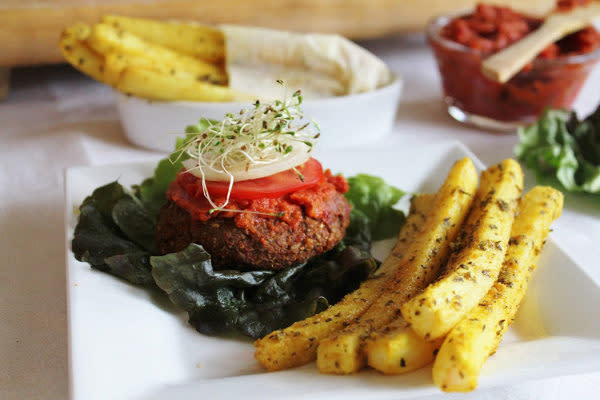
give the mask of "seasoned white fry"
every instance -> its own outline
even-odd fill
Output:
[[[443,277],[426,288],[424,292],[402,305],[402,315],[416,333],[427,340],[443,337],[479,302],[495,282],[500,271],[507,247],[518,199],[522,190],[523,175],[519,163],[509,158],[498,165],[489,168],[482,173],[481,184],[474,206],[467,220],[462,250],[454,254],[449,261]]]
[[[78,22],[80,23],[76,23],[70,27],[66,28],[64,32],[65,32],[75,37],[77,40],[82,41],[86,40],[89,37],[91,30],[90,26],[84,23]]]
[[[439,339],[431,341],[426,341],[414,333],[414,332],[402,318],[400,318],[384,328],[380,329],[372,334],[365,342],[365,351],[368,365],[377,370],[385,374],[400,374],[410,372],[421,368],[433,362],[436,354],[442,343],[443,339]]]
[[[178,53],[163,46],[146,41],[126,31],[120,30],[111,25],[101,23],[93,26],[86,42],[92,49],[101,54],[117,53],[146,58],[162,65],[168,70],[181,70],[185,71],[200,81],[205,81],[217,84],[225,84],[227,81],[227,76],[223,67],[211,64],[202,60],[183,54]]]
[[[222,63],[225,57],[224,42],[224,37],[221,31],[210,26],[195,24],[157,21],[145,19],[111,15],[107,15],[102,18],[102,22],[123,30],[130,32],[146,41],[158,44],[176,51],[200,58],[212,63]]]
[[[173,77],[173,79],[182,79],[190,82],[197,81],[204,82],[206,79],[200,79],[194,74],[184,69],[178,69],[174,68],[170,65],[136,54],[132,54],[116,52],[112,52],[105,55],[104,81],[109,84],[114,85],[118,82],[124,70],[129,67],[134,68],[140,68],[153,71],[162,75]]]
[[[59,47],[66,60],[76,68],[82,72],[100,81],[103,81],[104,60],[103,56],[90,49],[83,41],[88,37],[90,30],[89,26],[79,23],[64,30],[59,41]]]
[[[346,374],[356,372],[365,365],[365,359],[361,346],[372,331],[386,325],[398,317],[400,313],[400,306],[407,300],[421,291],[428,284],[437,277],[440,268],[446,261],[450,252],[450,244],[454,240],[471,205],[477,184],[477,173],[471,161],[466,158],[455,163],[436,196],[436,200],[422,227],[408,249],[401,265],[387,283],[384,290],[362,316],[345,328],[320,342],[317,353],[317,366],[322,373]]]
[[[255,357],[264,367],[271,371],[294,367],[307,363],[315,358],[317,346],[320,340],[347,325],[352,320],[360,316],[374,299],[380,294],[387,279],[398,266],[413,237],[423,223],[426,215],[430,211],[434,201],[434,196],[427,194],[418,194],[411,201],[411,208],[405,224],[399,234],[398,241],[391,254],[378,269],[374,276],[363,282],[357,290],[345,296],[341,301],[316,315],[296,323],[285,329],[275,331],[254,343],[256,348]]]
[[[186,79],[178,78],[173,76],[165,75],[157,71],[140,67],[131,66],[126,68],[122,71],[118,80],[114,85],[118,89],[125,93],[153,100],[174,101],[178,100],[197,101],[231,101],[237,99],[243,98],[243,94],[237,93],[225,86],[214,85],[209,83]]]
[[[433,367],[433,377],[435,384],[445,391],[469,391],[475,389],[481,368],[488,356],[494,352],[501,341],[503,335],[513,321],[534,269],[540,251],[553,221],[559,217],[563,204],[563,194],[556,190],[548,187],[535,187],[521,199],[518,214],[512,227],[510,243],[498,280],[479,304],[467,314],[463,320],[449,333],[438,354]]]
[[[132,65],[126,58],[126,56],[121,53],[116,53],[107,53],[105,56],[105,66],[103,76],[103,81],[108,84],[112,86],[116,85],[120,79],[121,75],[128,65]],[[152,68],[151,64],[145,66],[148,68]],[[139,67],[142,65],[137,64],[132,64]]]

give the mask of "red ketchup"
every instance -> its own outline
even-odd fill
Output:
[[[498,83],[483,76],[481,72],[481,61],[490,55],[504,49],[536,29],[543,23],[542,19],[530,17],[507,8],[481,4],[471,14],[454,18],[437,32],[430,32],[429,40],[438,63],[447,102],[465,112],[499,121],[514,122],[528,122],[533,120],[547,108],[570,108],[579,91],[598,58],[591,53],[600,48],[600,34],[594,27],[588,27],[565,37],[542,51],[536,59],[505,84]],[[557,3],[558,11],[567,11],[591,0],[562,0]],[[459,44],[453,46],[449,41]]]

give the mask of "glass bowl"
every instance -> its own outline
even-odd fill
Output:
[[[600,58],[600,49],[580,55],[570,55],[553,59],[537,59],[504,84],[493,81],[484,76],[481,71],[481,62],[488,55],[441,36],[441,31],[455,16],[443,16],[430,21],[427,30],[427,38],[435,56],[441,77],[445,102],[448,108],[448,113],[456,120],[488,129],[504,131],[511,131],[519,126],[533,122],[547,107],[569,109],[592,69]]]

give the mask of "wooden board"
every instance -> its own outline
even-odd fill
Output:
[[[294,31],[336,33],[355,39],[374,38],[398,33],[421,31],[432,16],[467,10],[475,5],[478,0],[171,0],[128,0],[123,1],[111,0],[95,1],[73,0],[47,0],[43,1],[21,0],[5,0],[0,3],[0,66],[10,66],[55,63],[63,61],[56,45],[62,28],[79,21],[93,23],[98,21],[102,15],[111,13],[160,19],[194,20],[199,22],[213,24],[228,23],[260,26]],[[553,7],[555,0],[493,0],[488,2],[512,6],[520,10],[535,14],[545,13]]]

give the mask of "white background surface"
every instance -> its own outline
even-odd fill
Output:
[[[0,399],[65,399],[67,395],[67,338],[65,300],[65,270],[63,208],[63,171],[66,167],[124,162],[154,158],[157,154],[134,148],[124,140],[110,90],[63,67],[17,71],[13,80],[13,89],[8,99],[0,103]],[[388,62],[392,69],[405,78],[405,88],[394,131],[383,141],[372,146],[417,146],[421,143],[450,138],[461,140],[487,165],[511,156],[517,136],[493,134],[462,126],[449,118],[441,105],[440,85],[434,63],[422,37],[414,36],[369,42],[364,44]],[[596,280],[600,282],[600,249],[597,243],[600,238],[600,200],[569,196],[563,216],[555,225],[554,237]],[[547,380],[488,390],[481,390],[469,395],[441,395],[426,398],[505,399],[556,399],[595,398],[600,390],[600,372]],[[586,114],[593,110],[600,101],[600,71],[597,67],[575,104],[575,109]],[[399,160],[397,168],[410,168]],[[599,304],[584,304],[581,306],[595,308]]]

